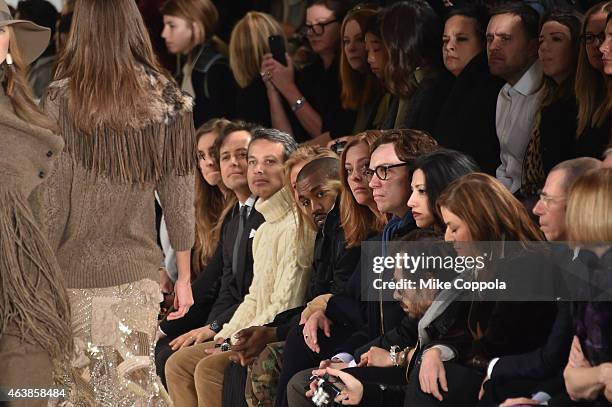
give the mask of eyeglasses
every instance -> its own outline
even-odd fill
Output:
[[[338,21],[335,19],[333,19],[326,22],[324,22],[313,24],[305,24],[303,30],[305,35],[306,34],[323,35],[325,31],[325,27]]]
[[[372,180],[374,173],[381,180],[386,180],[388,176],[388,171],[389,169],[408,165],[408,163],[399,163],[397,164],[386,164],[380,165],[373,169],[367,168],[364,175],[366,176],[368,180]]]
[[[567,198],[563,197],[554,197],[547,194],[540,189],[538,192],[539,199],[543,204],[546,209],[549,209],[550,204],[555,203],[559,203],[563,202],[567,200]]]
[[[587,33],[587,34],[582,35],[582,38],[584,42],[588,45],[593,45],[591,44],[600,45],[604,42],[605,38],[605,34],[603,31],[598,34]]]

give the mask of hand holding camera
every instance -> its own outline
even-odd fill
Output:
[[[310,388],[306,394],[313,402],[317,407],[331,406],[334,402],[343,405],[359,405],[363,396],[363,386],[361,382],[351,375],[345,372],[327,367],[324,375],[318,376],[313,376]]]

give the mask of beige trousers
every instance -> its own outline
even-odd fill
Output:
[[[205,343],[190,346],[179,350],[168,359],[165,369],[166,378],[170,396],[176,407],[222,407],[224,372],[230,361],[229,357],[236,353],[231,351],[209,355],[205,350],[214,348],[214,342],[210,341]]]

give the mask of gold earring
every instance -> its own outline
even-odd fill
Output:
[[[6,61],[7,65],[11,65],[13,64],[13,60],[11,55],[12,54],[8,53],[6,55]]]

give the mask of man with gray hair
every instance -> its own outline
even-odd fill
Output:
[[[554,395],[564,391],[562,373],[568,358],[573,335],[570,308],[570,302],[559,301],[558,310],[551,332],[545,345],[528,353],[507,356],[492,359],[488,366],[487,373],[480,395],[482,405],[497,405],[503,401],[502,406],[536,404],[548,401]],[[567,239],[565,215],[566,211],[566,203],[572,184],[584,173],[601,167],[601,161],[588,157],[582,157],[559,163],[551,169],[533,211],[539,218],[540,228],[548,241],[563,241]]]
[[[548,241],[562,241],[566,239],[566,230],[565,217],[566,203],[570,187],[579,176],[592,169],[599,168],[602,162],[594,158],[586,157],[582,157],[562,162],[553,167],[549,173],[544,186],[540,193],[538,201],[533,209],[533,213],[539,217],[540,228],[545,235]]]

